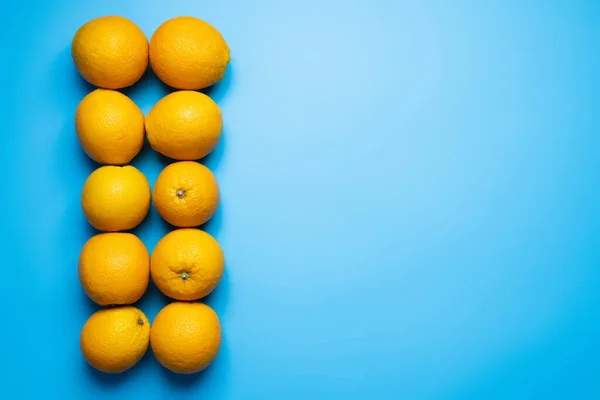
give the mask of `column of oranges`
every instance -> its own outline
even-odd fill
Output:
[[[221,327],[218,317],[211,308],[197,301],[212,292],[219,282],[224,271],[224,256],[218,243],[210,234],[195,228],[209,220],[215,214],[219,201],[219,190],[215,177],[209,169],[194,160],[204,157],[216,147],[222,131],[221,111],[211,98],[197,91],[221,80],[229,62],[229,48],[219,32],[205,21],[192,17],[176,17],[162,24],[153,35],[149,43],[143,32],[131,21],[122,17],[108,16],[95,19],[83,25],[76,33],[72,43],[72,54],[76,67],[84,79],[98,87],[81,101],[75,115],[76,133],[83,149],[89,157],[104,165],[93,172],[84,184],[81,200],[83,212],[90,224],[102,232],[89,239],[81,251],[78,268],[81,285],[91,300],[105,307],[91,316],[81,331],[80,344],[83,355],[91,366],[107,373],[119,373],[132,367],[142,358],[150,344],[157,360],[165,367],[177,373],[193,373],[204,369],[216,357],[221,341]],[[159,101],[146,117],[134,102],[117,90],[135,84],[147,70],[149,61],[156,75],[166,84],[181,91],[173,92]],[[128,231],[136,227],[147,216],[152,200],[160,215],[176,229],[161,239],[150,256],[141,240]],[[133,166],[127,165],[141,150],[147,134],[152,149],[176,161],[163,169],[155,183],[153,193],[145,176]],[[146,291],[150,277],[164,294],[175,300],[160,311],[152,325],[142,311],[132,306]]]

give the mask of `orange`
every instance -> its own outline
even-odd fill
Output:
[[[133,166],[104,166],[95,170],[88,178],[84,185],[81,202],[83,211],[89,223],[98,230],[112,232],[132,229],[142,222],[148,212],[151,200],[149,183],[143,174]]]
[[[149,345],[150,331],[150,323],[142,311],[134,307],[126,306],[100,310],[93,314],[84,325],[80,337],[80,346],[84,357],[91,366],[106,373],[117,373],[122,372],[132,367],[143,357]]]
[[[162,309],[155,318],[150,334],[152,350],[159,363],[173,372],[181,374],[191,374],[201,371],[211,363],[218,353],[221,343],[221,328],[219,320],[215,312],[207,305],[200,303],[193,303],[173,302]]]
[[[79,141],[83,149],[90,158],[102,164],[110,164],[121,165],[129,163],[141,150],[145,138],[144,115],[137,105],[125,95],[117,91],[101,89],[97,89],[86,96],[81,102],[76,110],[75,125]]]
[[[212,172],[206,167],[196,162],[186,161],[171,164],[164,168],[158,177],[154,187],[154,203],[160,215],[171,224],[178,227],[194,227],[202,224],[209,220],[217,210],[220,198],[218,184]]]
[[[182,16],[165,21],[151,37],[149,55],[152,68],[156,74],[164,83],[175,88],[194,90],[201,89],[220,81],[223,77],[230,59],[230,50],[222,35],[211,25],[204,21],[194,17]]]
[[[195,160],[203,157],[210,153],[218,144],[221,134],[223,125],[221,111],[211,98],[202,93],[190,91],[179,91],[167,95],[154,106],[148,114],[145,123],[148,139],[152,148],[156,151],[170,158],[177,160]]]
[[[159,290],[167,296],[179,300],[189,301],[199,299],[209,294],[216,288],[224,272],[224,257],[220,245],[209,233],[196,229],[179,229],[169,233],[158,242],[152,254],[151,265],[151,272],[152,278]]]
[[[109,89],[117,89],[131,86],[142,77],[148,66],[148,40],[140,28],[128,19],[118,16],[104,16],[90,21],[80,27],[73,38],[71,51],[75,66],[85,80],[96,86]]]
[[[142,241],[132,234],[128,233],[103,233],[92,237],[84,245],[79,258],[79,278],[85,292],[93,301],[102,306],[132,304],[141,298],[148,286],[150,271],[150,258],[147,250]]]

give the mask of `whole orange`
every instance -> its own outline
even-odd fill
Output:
[[[200,299],[213,291],[218,284],[224,272],[224,257],[220,245],[209,233],[196,229],[178,229],[169,233],[158,242],[152,254],[151,263],[151,272],[152,278],[159,290],[167,296],[179,300],[189,301]]]
[[[211,363],[218,353],[221,343],[221,325],[215,312],[207,305],[200,303],[173,302],[162,309],[155,318],[151,331],[151,344],[154,355],[161,365],[175,373],[184,374],[191,374],[201,371]]]
[[[95,170],[86,181],[83,188],[81,202],[83,211],[89,223],[100,231],[114,232],[132,229],[142,222],[149,210],[151,200],[150,187],[146,177],[133,166],[104,166]]]
[[[218,207],[220,196],[217,182],[211,171],[206,167],[196,162],[185,161],[171,164],[163,169],[156,181],[153,194],[154,203],[160,215],[171,224],[178,227],[195,227],[208,221],[215,213]]]
[[[204,88],[220,81],[223,77],[230,59],[230,50],[222,35],[210,24],[197,18],[189,16],[181,16],[166,21],[158,28],[151,38],[149,54],[151,66],[155,73],[164,83],[177,89],[195,90]]]
[[[170,94],[158,101],[148,114],[145,123],[146,130],[151,147],[156,151],[170,158],[177,160],[194,160],[202,158],[211,152],[217,145],[220,139],[223,125],[221,111],[214,101],[205,94],[192,91],[179,91]]]
[[[84,79],[96,86],[109,89],[118,89],[131,86],[141,78],[147,69],[149,56],[148,41],[141,29],[131,21],[123,17],[117,16],[104,16],[90,21],[79,28],[72,41],[71,53],[76,67]]]
[[[106,373],[117,373],[122,372],[132,367],[143,357],[149,345],[150,333],[150,324],[144,313],[135,307],[126,306],[99,310],[90,317],[82,329],[80,337],[80,346],[84,357],[91,366]]]
[[[83,247],[80,255],[78,267],[80,281],[85,292],[93,301],[102,306],[132,304],[141,298],[148,286],[150,273],[150,258],[147,250],[142,241],[132,234],[128,233],[101,233],[90,238]]]
[[[90,158],[102,164],[108,164],[121,165],[129,163],[139,152],[143,145],[145,137],[144,116],[142,112],[136,104],[124,94],[113,90],[97,89],[85,97],[80,103],[76,111],[75,120],[76,133],[83,149]]]

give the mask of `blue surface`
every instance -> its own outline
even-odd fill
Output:
[[[2,113],[2,248],[0,374],[2,398],[128,399],[600,399],[600,23],[600,2],[591,0],[405,1],[179,1],[21,1],[3,10]],[[216,25],[231,46],[232,62],[224,80],[209,92],[223,110],[225,125],[223,140],[205,162],[215,173],[223,190],[221,211],[205,228],[221,242],[227,262],[224,280],[207,302],[219,313],[224,329],[223,347],[213,366],[195,377],[178,377],[163,370],[149,352],[137,367],[119,376],[106,376],[87,367],[79,352],[79,330],[96,307],[85,298],[76,275],[80,247],[93,233],[79,209],[80,190],[95,165],[81,152],[73,128],[74,108],[91,88],[79,78],[70,58],[70,41],[77,28],[92,17],[115,13],[133,19],[149,37],[162,21],[177,15],[196,15]],[[146,113],[168,90],[150,72],[136,86],[125,91]],[[136,232],[151,250],[169,228],[154,211]],[[134,162],[153,183],[165,162],[147,146]],[[153,286],[139,304],[152,320],[166,301]]]

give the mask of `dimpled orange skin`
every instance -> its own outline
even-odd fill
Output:
[[[155,182],[153,197],[155,206],[160,215],[168,222],[177,227],[195,227],[207,222],[215,213],[218,207],[220,196],[217,182],[211,171],[200,163],[189,161],[172,163],[164,168]]]
[[[150,259],[148,251],[141,240],[131,233],[103,233],[94,236],[87,241],[81,252],[78,265],[79,279],[84,290],[91,300],[102,306],[132,304],[142,297],[148,287],[150,272]]]
[[[225,74],[227,66],[230,60],[230,50],[222,35],[211,25],[204,21],[194,17],[184,16],[171,19],[163,23],[155,32],[150,41],[149,57],[152,68],[161,81],[172,87],[177,89],[198,90],[209,86],[221,80]]]
[[[94,160],[102,164],[122,165],[130,162],[139,152],[142,148],[145,136],[144,117],[143,113],[133,101],[123,94],[115,90],[96,89],[83,99],[76,110],[75,123],[76,131],[80,144],[87,155]]]
[[[206,368],[215,358],[220,348],[222,336],[220,323],[217,314],[208,306],[201,303],[193,303],[173,302],[162,309],[155,318],[151,331],[151,345],[153,353],[161,365],[175,373],[184,374],[190,374],[198,372]]]
[[[196,300],[206,296],[216,288],[224,272],[224,257],[220,245],[209,233],[196,229],[178,229],[169,233],[158,242],[152,254],[151,263],[151,272],[152,278],[159,290],[167,296],[177,300],[188,301]]]
[[[98,87],[109,89],[118,89],[131,86],[141,78],[147,69],[149,58],[149,47],[147,38],[138,26],[126,18],[118,16],[106,16],[91,20],[78,29],[74,37],[71,50],[73,59],[77,69],[85,80]]]
[[[150,206],[151,199],[149,183],[144,175],[133,166],[104,166],[95,170],[88,178],[84,185],[81,202],[83,211],[89,223],[98,230],[108,232],[114,232],[132,229],[141,223],[147,214]]]
[[[143,356],[148,349],[150,336],[150,324],[144,313],[135,307],[127,306],[99,310],[90,317],[82,329],[80,337],[80,346],[83,356],[91,366],[105,373],[120,373],[134,366]]]
[[[177,91],[166,96],[156,103],[148,114],[145,122],[146,130],[151,147],[156,151],[170,158],[177,160],[197,160],[209,154],[218,144],[223,126],[221,111],[215,102],[205,94],[191,91]]]

